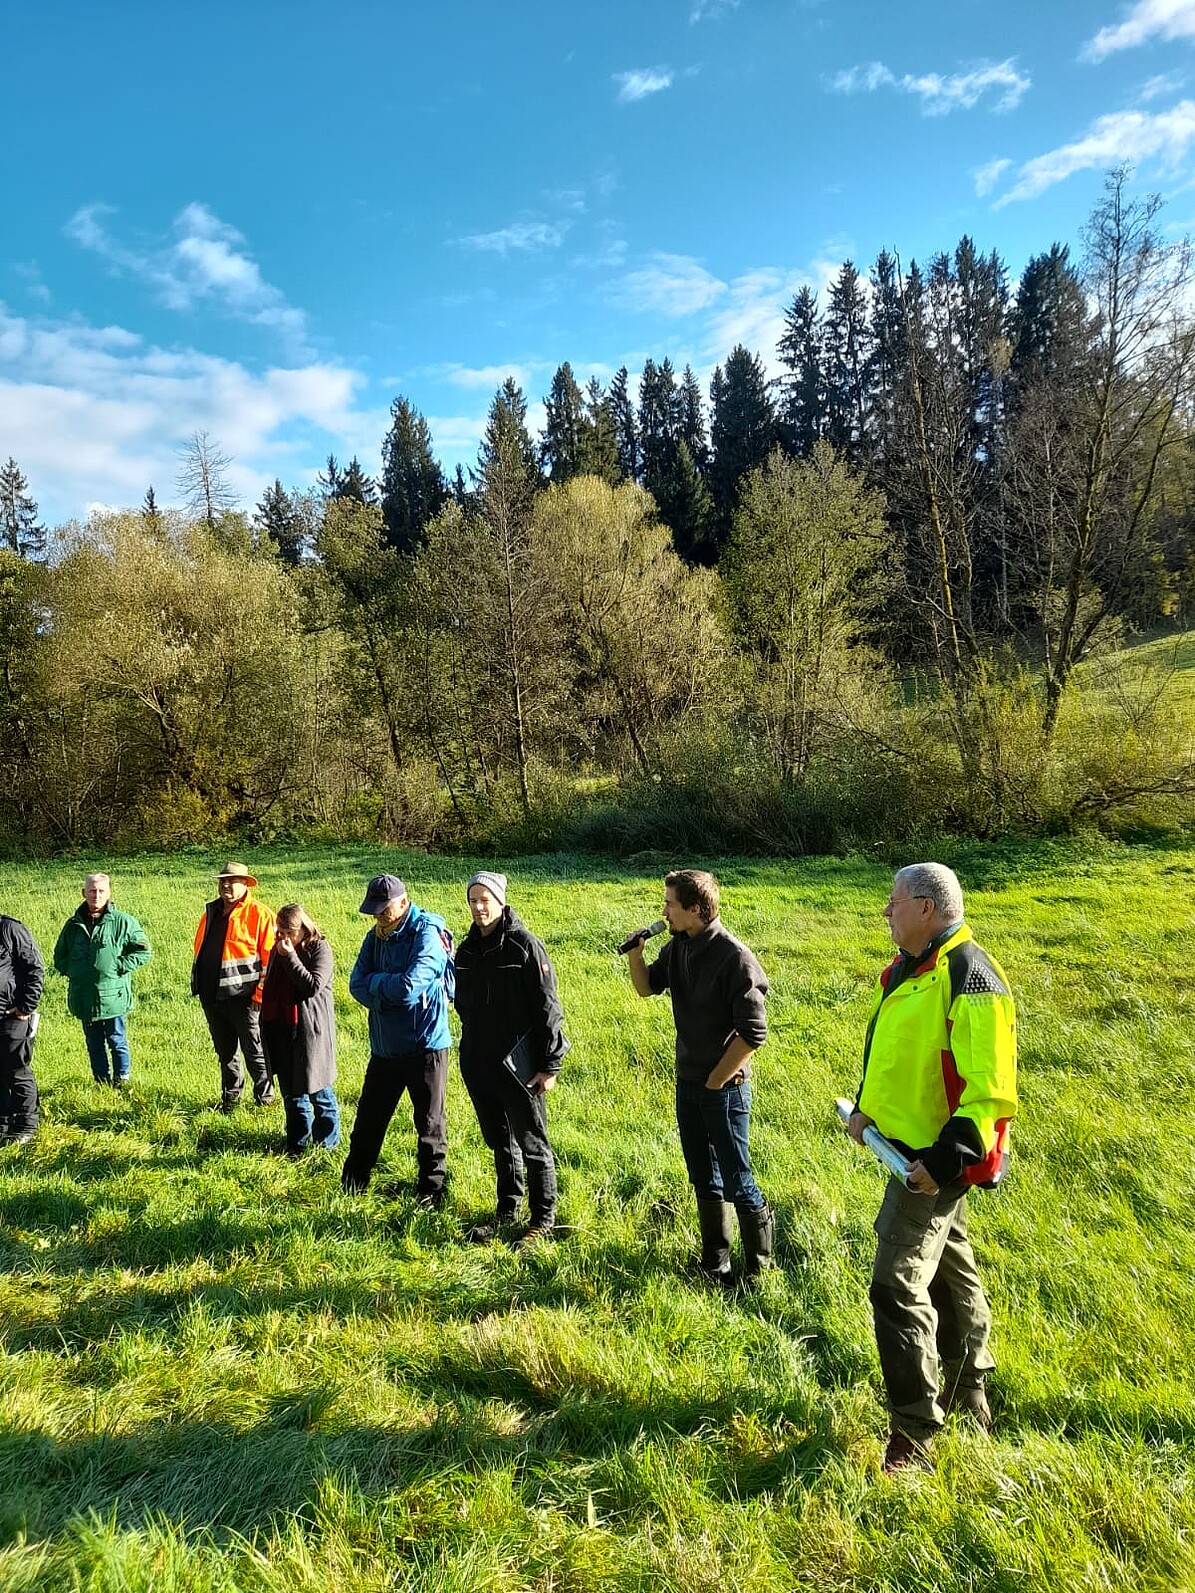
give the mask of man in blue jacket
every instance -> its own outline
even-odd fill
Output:
[[[369,1011],[370,1055],[341,1180],[345,1191],[359,1192],[367,1189],[392,1117],[404,1090],[409,1093],[417,1136],[417,1199],[422,1206],[437,1210],[443,1201],[447,1145],[445,1104],[449,1026],[450,941],[441,918],[410,903],[404,881],[390,874],[372,878],[359,911],[374,917],[376,926],[367,934],[349,980],[350,995]]]

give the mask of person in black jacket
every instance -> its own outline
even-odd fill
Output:
[[[774,1216],[753,1175],[748,1142],[751,1096],[751,1058],[767,1039],[765,999],[769,982],[752,951],[723,928],[719,915],[720,896],[716,878],[704,871],[683,868],[665,876],[663,916],[672,936],[654,962],[646,965],[642,948],[652,931],[638,930],[628,943],[628,967],[634,989],[643,998],[670,992],[676,1032],[676,1115],[682,1150],[697,1202],[702,1246],[699,1268],[706,1277],[724,1287],[732,1283],[730,1208],[736,1212],[748,1279],[772,1264]]]
[[[26,1145],[35,1138],[39,1120],[38,1092],[31,1064],[38,1019],[37,1008],[44,985],[44,962],[29,929],[18,920],[0,914],[0,1144]]]
[[[332,988],[333,956],[329,943],[297,902],[280,907],[276,920],[274,945],[264,982],[260,1020],[261,1037],[270,1073],[276,1077],[284,1105],[287,1155],[297,1157],[311,1147],[332,1150],[340,1141],[340,1110],[333,1087],[336,1077],[335,1019]]]
[[[497,1187],[496,1222],[474,1228],[470,1236],[481,1243],[494,1237],[499,1228],[515,1222],[526,1186],[531,1222],[524,1237],[533,1239],[551,1233],[556,1218],[557,1188],[555,1160],[547,1137],[546,1093],[553,1088],[569,1045],[562,1032],[563,1016],[554,972],[543,943],[528,930],[506,902],[507,878],[498,872],[480,871],[469,880],[467,894],[473,925],[456,951],[456,987],[454,1001],[461,1023],[460,1066],[485,1142],[493,1152]],[[524,1085],[503,1063],[514,1052],[526,1060]]]

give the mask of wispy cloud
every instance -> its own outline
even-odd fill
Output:
[[[534,372],[545,368],[545,362],[533,359],[471,368],[456,362],[433,366],[426,373],[433,378],[466,390],[483,390],[493,394],[511,376],[526,393]]]
[[[850,251],[843,245],[833,244],[803,269],[756,267],[726,281],[714,275],[696,260],[672,254],[656,254],[645,268],[629,273],[615,288],[614,299],[620,308],[691,320],[687,336],[692,346],[691,363],[707,372],[724,359],[739,342],[760,356],[768,370],[775,370],[775,350],[784,325],[784,313],[799,289],[806,284],[823,293]],[[680,354],[673,359],[679,366],[690,356]]]
[[[1102,28],[1082,49],[1080,58],[1098,63],[1114,53],[1141,45],[1153,39],[1172,41],[1182,39],[1195,39],[1195,0],[1137,0],[1122,21],[1115,25]]]
[[[667,89],[672,85],[674,74],[670,68],[658,67],[632,70],[614,75],[614,81],[618,86],[618,99],[620,103],[633,103]]]
[[[83,247],[102,257],[114,270],[149,284],[162,304],[175,311],[188,312],[201,303],[210,304],[237,319],[276,330],[286,341],[292,353],[301,356],[306,353],[307,323],[304,312],[290,305],[282,291],[265,280],[242,235],[203,204],[194,201],[174,216],[172,242],[152,242],[141,247],[130,246],[114,235],[108,219],[116,214],[112,207],[97,202],[80,208],[66,225],[67,234]]]
[[[26,262],[16,262],[13,267],[14,273],[22,280],[26,294],[41,304],[51,303],[52,295],[44,281],[37,260]]]
[[[491,232],[464,236],[459,242],[470,249],[492,252],[504,255],[511,253],[523,253],[558,247],[567,232],[567,224],[541,221],[520,221]]]
[[[714,20],[738,8],[741,0],[693,0],[689,17],[690,24],[696,24],[709,20]]]
[[[1001,175],[1012,163],[1008,158],[996,158],[973,170],[972,175],[977,196],[984,197],[995,188]]]
[[[1154,75],[1143,83],[1137,93],[1137,99],[1142,103],[1149,103],[1156,99],[1176,93],[1184,87],[1187,80],[1187,74],[1180,71],[1172,71],[1166,73]]]
[[[672,318],[684,317],[708,308],[726,291],[727,285],[690,257],[657,252],[647,266],[627,274],[615,290],[615,300],[620,307],[640,312],[654,312]]]
[[[1169,170],[1179,165],[1195,142],[1195,101],[1185,99],[1166,112],[1153,115],[1140,111],[1123,111],[1098,118],[1080,139],[1027,161],[1019,167],[1014,185],[996,202],[995,209],[1015,201],[1033,198],[1077,172],[1158,158]]]
[[[882,87],[918,97],[924,116],[941,116],[958,109],[973,109],[984,96],[995,97],[991,107],[996,113],[1014,110],[1031,86],[1032,78],[1016,69],[1015,57],[999,63],[980,62],[969,70],[947,75],[932,73],[898,75],[879,61],[857,65],[836,74],[829,84],[831,91],[842,94],[873,93]]]

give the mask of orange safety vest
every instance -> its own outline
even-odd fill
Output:
[[[236,903],[227,921],[219,977],[219,997],[238,997],[250,991],[253,1003],[261,1004],[261,988],[274,940],[275,915],[248,895]],[[205,938],[210,912],[221,905],[218,901],[208,904],[196,930],[193,950],[197,959]]]

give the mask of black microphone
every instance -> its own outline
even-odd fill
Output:
[[[646,940],[660,934],[666,930],[668,926],[665,920],[659,919],[648,927],[635,931],[616,949],[619,955],[626,954],[637,945],[641,945]]]

